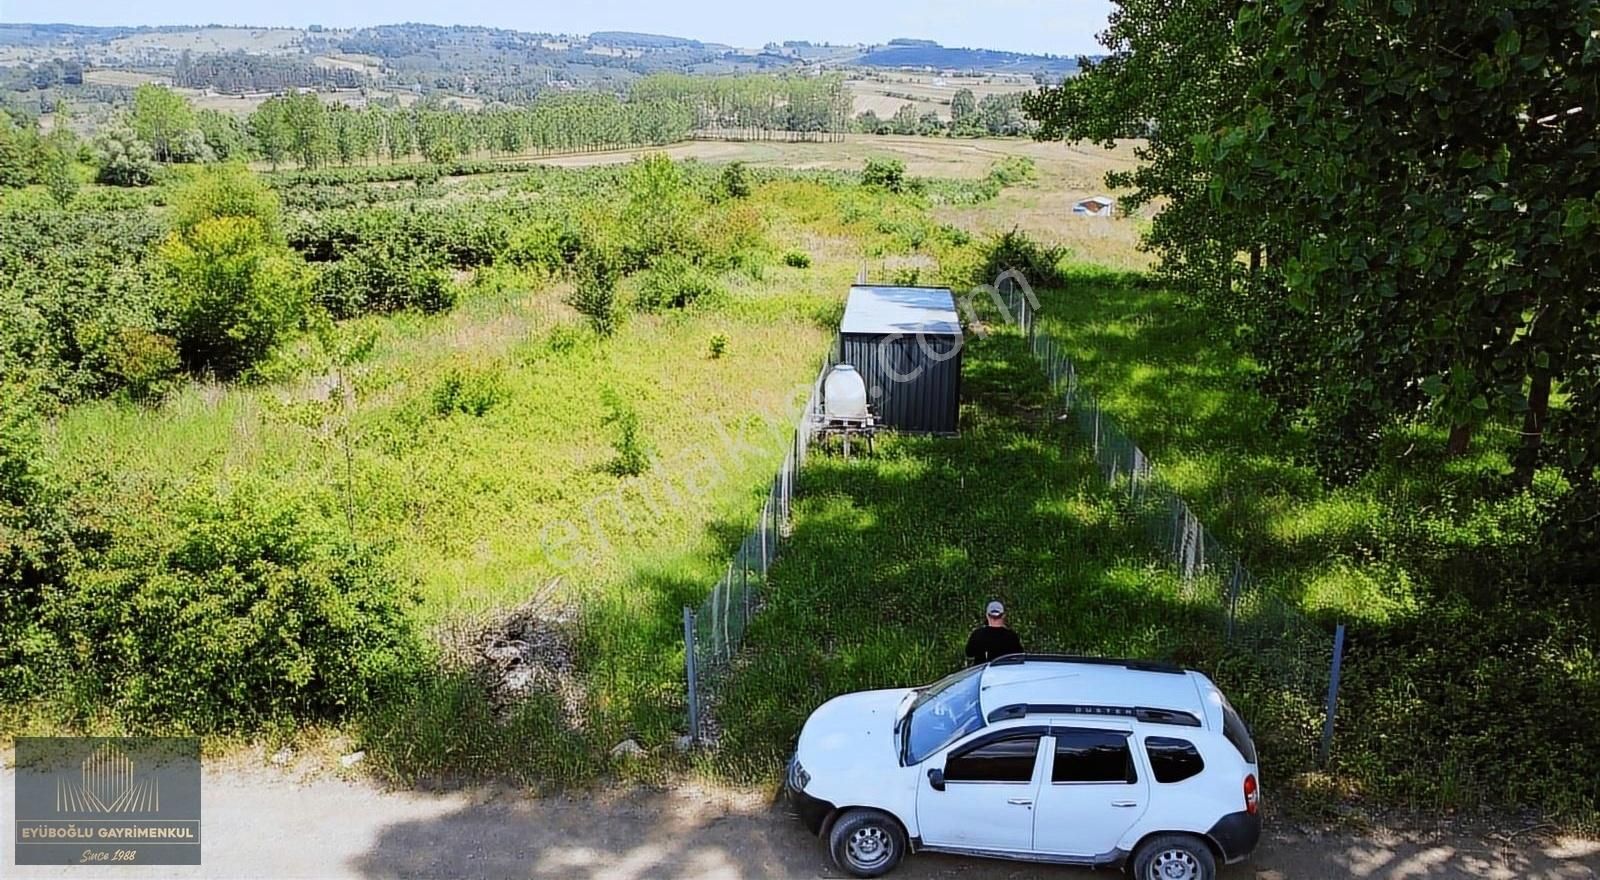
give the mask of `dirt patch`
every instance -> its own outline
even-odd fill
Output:
[[[515,706],[537,693],[557,697],[564,722],[573,730],[583,729],[586,695],[576,671],[574,643],[575,619],[556,610],[560,579],[547,583],[532,599],[512,608],[452,621],[441,626],[437,634],[449,667],[466,670],[485,683],[493,708],[501,718],[509,714]]]

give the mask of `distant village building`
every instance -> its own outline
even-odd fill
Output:
[[[1113,215],[1115,200],[1108,196],[1094,196],[1077,201],[1073,206],[1072,213],[1076,215],[1109,217]]]

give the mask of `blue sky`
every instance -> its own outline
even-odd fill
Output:
[[[237,24],[276,26],[349,26],[414,21],[431,23],[488,25],[535,31],[585,33],[600,30],[630,30],[669,34],[743,46],[758,46],[770,40],[803,39],[841,43],[882,42],[898,36],[933,39],[947,45],[1069,55],[1096,52],[1095,34],[1104,27],[1110,0],[812,0],[774,3],[757,0],[704,0],[684,2],[653,0],[569,0],[560,3],[459,0],[445,3],[408,0],[333,2],[326,0],[249,0],[225,4],[203,0],[0,0],[0,22],[62,22],[92,25]]]

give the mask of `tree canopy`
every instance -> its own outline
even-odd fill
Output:
[[[1525,482],[1544,464],[1587,483],[1595,477],[1600,406],[1600,139],[1600,7],[1592,0],[1296,0],[1277,5],[1231,0],[1119,0],[1104,38],[1111,55],[1027,103],[1045,137],[1095,140],[1144,135],[1140,168],[1110,181],[1134,189],[1129,205],[1162,204],[1148,236],[1166,275],[1245,328],[1252,350],[1266,364],[1269,389],[1316,430],[1328,467],[1350,475],[1370,464],[1375,432],[1396,419],[1426,419],[1449,429],[1449,451],[1465,453],[1479,428],[1494,421],[1515,424],[1523,436],[1516,473]]]

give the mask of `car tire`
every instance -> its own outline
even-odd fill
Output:
[[[868,809],[854,809],[843,814],[834,822],[828,836],[828,848],[836,867],[855,877],[869,878],[882,876],[896,867],[908,849],[908,841],[899,823],[891,816],[881,811]]]
[[[1215,880],[1217,873],[1214,855],[1206,843],[1198,837],[1184,834],[1165,834],[1151,838],[1139,848],[1132,863],[1132,877],[1136,880]]]

